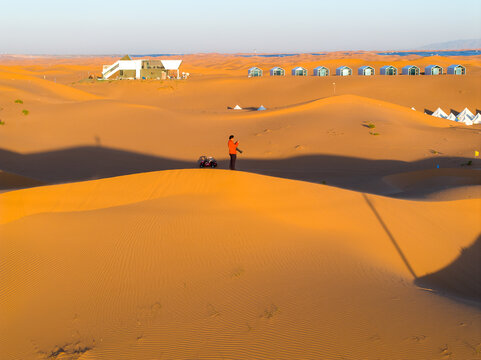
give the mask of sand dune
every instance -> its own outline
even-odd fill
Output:
[[[62,84],[46,80],[40,79],[36,76],[26,75],[17,72],[5,71],[0,71],[0,84],[10,84],[15,86],[15,89],[19,90],[29,97],[36,97],[40,96],[44,97],[57,97],[65,100],[78,101],[84,101],[98,99],[101,97]]]
[[[481,110],[481,57],[460,58],[379,56],[372,52],[336,53],[321,55],[303,54],[282,58],[255,58],[218,54],[185,55],[183,70],[193,74],[188,81],[87,81],[87,74],[100,73],[101,65],[116,61],[112,57],[80,58],[0,56],[0,192],[0,359],[476,359],[481,352],[479,268],[481,159],[474,154],[480,150],[481,128],[430,117],[423,110]],[[461,62],[467,66],[468,76],[398,77],[246,78],[246,68],[257,64],[266,70],[273,66],[330,66],[392,65],[437,63],[442,66]],[[232,132],[242,143],[237,172],[227,171],[226,140]],[[195,169],[199,155],[215,155],[221,169]],[[265,112],[250,111],[262,104],[268,108]],[[245,111],[229,110],[238,103]]]
[[[117,178],[15,191],[1,195],[2,217],[2,252],[10,264],[1,274],[5,290],[2,297],[2,348],[5,357],[96,358],[226,358],[360,358],[441,358],[447,351],[457,358],[475,356],[479,338],[477,327],[480,317],[478,310],[415,288],[410,268],[418,277],[440,270],[456,259],[461,247],[469,247],[481,230],[476,212],[479,202],[472,200],[421,203],[370,196],[366,198],[377,211],[376,216],[362,194],[311,184],[240,173],[204,170],[181,170],[127,176]],[[385,231],[377,216],[384,222],[393,239]],[[49,331],[31,325],[48,324]],[[401,249],[405,261],[393,243]]]

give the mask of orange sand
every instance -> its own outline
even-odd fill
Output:
[[[186,56],[184,70],[193,74],[188,81],[84,81],[88,73],[100,73],[101,64],[115,61],[108,58],[44,58],[0,57],[0,141],[0,359],[478,359],[481,353],[480,273],[481,213],[481,161],[473,156],[480,147],[481,126],[468,126],[424,115],[424,109],[481,109],[481,62],[479,58],[387,58],[368,53],[345,55],[333,53],[323,56],[302,55],[280,59],[255,59],[216,54]],[[332,71],[342,63],[354,68],[369,63],[377,68],[388,63],[396,66],[461,63],[467,65],[467,76],[340,78],[246,78],[246,68],[257,64],[266,71],[275,64],[286,67],[327,65]],[[237,172],[227,171],[227,136],[233,132],[242,143]],[[192,169],[200,155],[214,155],[222,169]],[[262,113],[248,110],[263,104],[268,110]],[[247,110],[228,110],[238,104]]]

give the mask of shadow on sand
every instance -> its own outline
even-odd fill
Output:
[[[432,273],[416,278],[415,283],[417,286],[434,289],[441,295],[452,295],[462,297],[476,302],[481,308],[481,234],[470,247],[462,249],[459,257],[446,267],[436,272]]]
[[[238,159],[238,170],[271,176],[312,182],[375,194],[401,197],[401,193],[381,179],[388,175],[417,170],[434,169],[438,165],[442,168],[458,168],[469,160],[473,160],[470,168],[481,168],[481,160],[437,156],[413,162],[406,162],[394,160],[374,160],[350,157],[327,155],[309,155],[283,159]],[[166,158],[100,146],[84,146],[27,154],[21,154],[0,148],[0,169],[9,172],[35,179],[49,184],[89,180],[152,171],[175,169],[197,168],[197,160],[187,161]],[[222,159],[218,161],[219,168],[228,169],[228,159]]]
[[[355,190],[366,193],[403,197],[402,193],[394,192],[382,178],[388,175],[419,170],[434,169],[438,164],[442,168],[459,168],[470,159],[455,157],[434,157],[412,162],[406,162],[394,160],[375,160],[329,155],[310,155],[283,159],[240,159],[238,163],[240,170],[277,177],[322,183],[337,187]],[[32,178],[48,184],[78,181],[111,177],[136,173],[173,169],[197,168],[196,161],[185,161],[165,158],[122,150],[97,146],[88,146],[62,149],[23,155],[0,148],[0,170]],[[417,277],[399,245],[380,215],[371,203],[368,197],[364,194],[366,200],[407,267],[415,279],[415,285],[427,288],[440,289],[439,293],[448,295],[453,294],[481,302],[481,236],[451,264],[435,273]],[[228,159],[223,159],[218,162],[220,168],[228,169]],[[472,167],[480,169],[481,160],[473,160]],[[216,171],[205,169],[201,171]]]

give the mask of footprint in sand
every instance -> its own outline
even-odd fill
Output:
[[[207,316],[213,318],[211,317],[216,317],[220,315],[220,314],[212,304],[208,304],[207,307]]]
[[[272,130],[268,128],[266,129],[265,129],[261,132],[255,134],[255,136],[260,136],[268,134],[272,132]]]
[[[447,344],[444,344],[440,349],[440,351],[444,358],[449,359],[451,357],[452,353],[453,352],[449,351],[449,348]]]
[[[242,267],[238,267],[234,269],[231,273],[231,277],[233,278],[237,278],[241,276],[245,271]]]
[[[420,335],[416,336],[412,336],[410,339],[414,342],[423,342],[426,338],[427,337],[423,335]]]
[[[266,308],[261,316],[263,318],[270,319],[280,312],[279,311],[278,307],[274,304],[271,304],[268,308]]]
[[[163,306],[159,303],[161,302],[156,302],[151,306],[151,310],[153,314],[154,314],[160,311],[162,307]]]

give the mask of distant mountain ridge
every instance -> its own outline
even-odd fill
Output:
[[[473,49],[481,49],[481,38],[477,39],[464,39],[445,42],[430,44],[417,48],[417,50],[450,50]]]

